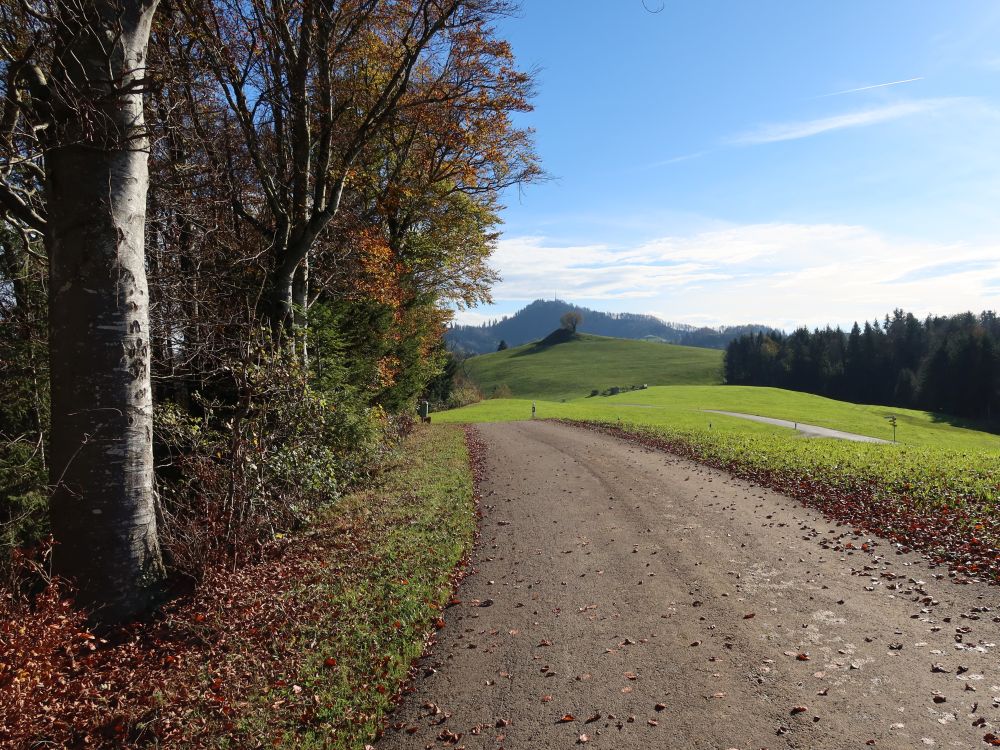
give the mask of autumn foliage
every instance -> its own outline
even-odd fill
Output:
[[[531,132],[515,120],[530,107],[531,81],[493,27],[511,8],[505,0],[210,0],[160,0],[140,85],[149,140],[149,185],[144,264],[149,280],[148,356],[151,360],[158,527],[169,578],[163,606],[147,621],[92,633],[88,615],[73,608],[70,584],[48,580],[46,564],[24,566],[20,551],[46,538],[49,441],[46,219],[46,160],[59,144],[47,123],[45,83],[59,44],[59,17],[99,25],[84,2],[26,0],[0,5],[0,359],[5,398],[0,407],[0,741],[12,746],[200,745],[225,734],[244,747],[274,739],[269,726],[246,724],[248,695],[264,695],[284,727],[340,727],[309,686],[291,681],[298,660],[312,658],[322,601],[307,594],[309,584],[330,585],[331,572],[362,586],[372,567],[349,570],[338,555],[369,562],[364,544],[378,536],[361,513],[320,543],[307,530],[381,474],[411,425],[415,402],[447,366],[442,335],[454,309],[488,300],[495,275],[487,261],[496,244],[503,191],[540,178]],[[355,667],[380,676],[377,686],[352,686],[358,693],[394,691],[400,665],[364,651]],[[410,643],[426,622],[416,618],[401,630]],[[336,662],[323,675],[340,677]]]

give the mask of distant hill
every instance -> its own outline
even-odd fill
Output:
[[[639,339],[698,347],[722,349],[732,340],[742,335],[772,329],[759,325],[744,325],[719,328],[697,328],[689,325],[665,322],[652,315],[625,313],[607,313],[584,308],[559,300],[536,300],[515,314],[484,325],[455,325],[447,331],[446,340],[451,348],[473,354],[479,354],[496,351],[501,339],[512,348],[541,339],[558,326],[560,317],[566,312],[576,311],[582,314],[584,320],[579,327],[579,332],[626,339]]]
[[[556,400],[586,397],[594,390],[600,391],[635,385],[707,385],[721,383],[722,351],[709,349],[558,331],[540,341],[502,351],[472,357],[464,363],[465,372],[488,397],[500,386],[506,386],[512,397]]]

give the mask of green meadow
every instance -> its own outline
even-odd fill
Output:
[[[897,439],[900,446],[932,448],[959,451],[1000,452],[1000,436],[963,427],[945,417],[928,412],[887,407],[851,404],[808,394],[777,389],[742,386],[653,386],[652,387],[608,397],[597,396],[561,402],[535,398],[537,417],[619,423],[680,430],[780,436],[790,441],[809,442],[817,439],[804,437],[790,429],[766,425],[728,416],[706,413],[709,408],[790,420],[888,440],[893,438],[888,416],[897,417]],[[434,422],[459,423],[513,421],[531,418],[531,399],[488,399],[470,406],[434,415]]]
[[[636,385],[707,385],[721,383],[722,352],[717,350],[575,333],[569,340],[554,344],[539,342],[471,358],[465,362],[466,374],[477,383],[484,394],[491,395],[497,387],[506,386],[515,398],[538,398],[556,401],[586,397],[591,391]]]

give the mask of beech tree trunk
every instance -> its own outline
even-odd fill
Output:
[[[295,274],[293,286],[294,322],[294,333],[296,344],[296,355],[303,367],[308,367],[309,362],[308,347],[308,324],[309,288],[309,256],[307,255],[297,269]]]
[[[149,304],[144,255],[148,144],[142,108],[146,52],[156,0],[66,0],[61,6],[52,76],[49,86],[54,129],[51,150],[46,154],[48,226],[52,436],[51,478],[52,486],[51,516],[56,545],[53,555],[55,570],[77,582],[80,601],[105,622],[126,619],[147,607],[162,581],[163,571],[157,535],[153,479]]]

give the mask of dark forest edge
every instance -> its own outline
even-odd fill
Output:
[[[725,380],[727,384],[765,386],[801,391],[855,403],[878,404],[920,409],[947,415],[958,425],[997,431],[1000,402],[1000,320],[993,311],[920,319],[899,309],[882,321],[855,323],[849,333],[836,329],[799,329],[788,335],[775,332],[745,335],[728,344],[725,354]]]

